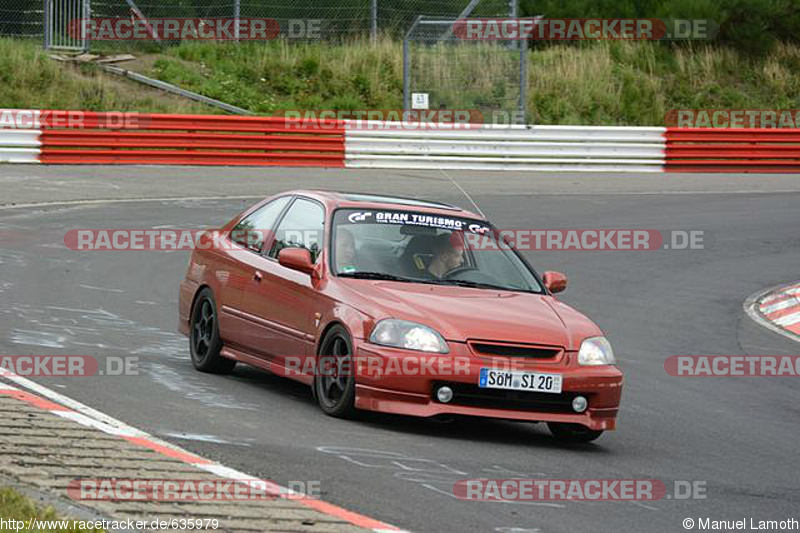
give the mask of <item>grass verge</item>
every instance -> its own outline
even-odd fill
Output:
[[[653,42],[598,41],[534,47],[529,54],[528,122],[543,124],[625,125],[663,125],[665,113],[673,109],[800,109],[800,45],[782,43],[763,58],[755,58],[729,48],[707,44],[676,45]],[[271,114],[291,109],[402,109],[402,44],[386,36],[375,43],[360,39],[338,44],[318,42],[292,43],[281,40],[259,43],[186,42],[163,50],[144,53],[139,60],[124,67],[260,114]],[[78,68],[55,64],[35,44],[0,39],[0,106],[9,107],[193,113],[214,113],[219,111],[101,74],[89,67]],[[429,48],[418,56],[419,91],[431,93],[431,101],[450,109],[514,109],[516,97],[514,53],[485,45],[466,44],[441,50]]]
[[[0,528],[2,530],[25,532],[41,532],[78,533],[98,533],[104,531],[95,529],[83,529],[73,526],[76,522],[58,516],[53,508],[37,506],[33,501],[11,488],[0,488],[0,516],[6,523],[4,528]],[[13,529],[8,527],[9,520],[21,521],[26,522],[34,519],[41,521],[68,521],[69,527],[59,527],[55,524],[50,523],[50,527],[44,528],[40,527],[34,528]]]
[[[52,60],[41,48],[40,43],[22,40],[0,39],[0,106],[7,108],[34,109],[77,109],[93,111],[139,111],[169,113],[214,113],[213,108],[192,102],[103,73],[91,65],[65,65]]]
[[[529,77],[527,107],[529,121],[544,124],[625,125],[662,125],[666,112],[672,109],[800,109],[800,45],[780,44],[765,58],[756,59],[729,48],[710,46],[677,46],[651,42],[603,41],[533,48],[529,55]],[[375,46],[364,40],[343,44],[269,42],[236,46],[194,42],[167,49],[148,72],[155,77],[259,113],[271,113],[285,109],[397,109],[402,107],[402,45],[397,41],[382,39]],[[469,44],[440,53],[428,50],[419,56],[420,91],[429,92],[450,109],[486,109],[501,103],[514,109],[516,67],[507,50],[499,51]]]

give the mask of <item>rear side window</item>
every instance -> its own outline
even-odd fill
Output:
[[[256,252],[261,252],[265,240],[272,230],[278,217],[289,201],[291,197],[281,197],[268,203],[252,213],[238,223],[233,229],[230,234],[231,240],[244,247]]]
[[[324,211],[322,206],[310,200],[298,199],[291,206],[281,221],[276,231],[276,235],[269,253],[269,257],[276,258],[282,248],[305,248],[311,252],[312,259],[315,263],[322,248],[324,221]]]

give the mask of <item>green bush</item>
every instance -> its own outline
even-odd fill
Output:
[[[559,0],[521,0],[520,11],[523,16],[543,15],[548,18],[651,18],[712,19],[718,24],[720,31],[714,42],[726,45],[751,55],[764,56],[770,52],[779,41],[797,43],[800,39],[800,4],[795,0],[578,0],[567,2]]]

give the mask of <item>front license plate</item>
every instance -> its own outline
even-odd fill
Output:
[[[562,389],[562,375],[558,374],[523,372],[515,372],[498,369],[486,368],[481,368],[480,372],[479,383],[479,388],[488,388],[539,392],[552,393],[561,393]]]

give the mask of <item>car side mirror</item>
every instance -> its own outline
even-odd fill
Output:
[[[546,271],[543,275],[543,281],[546,288],[552,293],[557,293],[562,292],[566,289],[567,283],[567,278],[565,274],[555,271]]]
[[[283,248],[278,255],[278,260],[279,264],[285,267],[308,274],[312,274],[314,267],[311,257],[310,251],[304,248]]]

